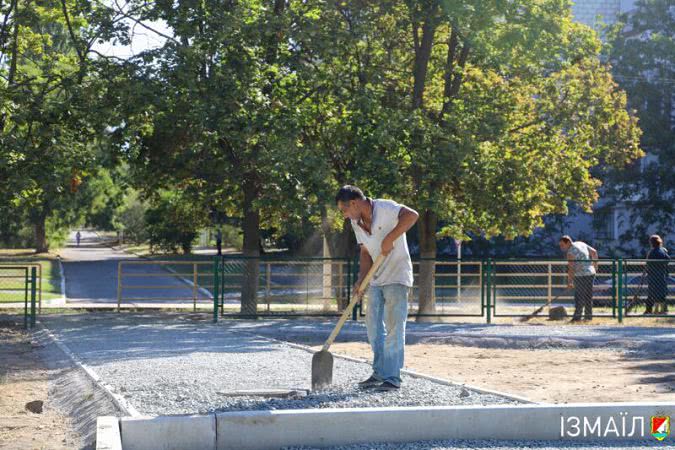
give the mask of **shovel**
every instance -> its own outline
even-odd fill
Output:
[[[333,366],[333,355],[328,351],[358,301],[374,274],[382,263],[385,258],[381,253],[376,259],[360,285],[358,291],[353,294],[350,303],[345,309],[335,327],[320,351],[314,354],[312,360],[312,391],[323,389],[332,384]]]

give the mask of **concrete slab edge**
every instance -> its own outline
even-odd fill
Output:
[[[479,393],[499,396],[522,403],[531,404],[536,404],[538,403],[524,397],[495,390],[486,389],[474,386],[469,384],[459,383],[421,373],[407,369],[402,369],[401,372],[415,378],[424,379],[448,386],[452,386],[463,387],[468,390],[472,390]],[[311,348],[311,347],[255,334],[247,331],[233,330],[233,331],[254,336],[258,338],[265,339],[278,343],[287,345],[291,347],[306,351],[313,354],[317,351]],[[332,352],[333,356],[345,360],[360,363],[370,364],[370,362],[361,358],[357,358]]]
[[[96,450],[122,450],[122,444],[119,420],[117,417],[107,416],[101,416],[97,418],[96,439]]]
[[[187,415],[121,418],[119,424],[124,450],[165,450],[169,449],[192,450],[215,450],[217,446],[217,427],[216,415],[212,413],[207,415]]]
[[[481,439],[511,441],[573,441],[596,440],[600,437],[608,437],[609,424],[614,423],[615,435],[608,438],[629,441],[650,438],[649,421],[651,416],[675,415],[675,403],[596,403],[553,405],[517,405],[366,408],[341,408],[294,410],[234,411],[198,416],[167,416],[120,418],[121,435],[125,450],[176,448],[176,439],[180,439],[181,449],[214,448],[219,450],[278,449],[289,446],[325,447],[376,442],[400,443],[424,440],[476,440]],[[569,418],[579,418],[583,432],[572,436]],[[584,419],[594,426],[593,430],[587,428]]]
[[[70,358],[76,366],[83,370],[96,386],[102,389],[111,399],[118,408],[126,415],[134,417],[142,416],[126,399],[124,399],[121,395],[114,393],[112,387],[103,381],[100,377],[94,370],[84,363],[70,350],[68,346],[64,343],[55,335],[40,321],[38,321],[38,327],[42,329],[51,340]]]

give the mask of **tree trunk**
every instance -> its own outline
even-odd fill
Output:
[[[42,214],[37,217],[34,223],[34,229],[35,249],[37,253],[45,253],[49,251],[46,233],[46,215]]]
[[[327,243],[328,250],[330,258],[337,258],[353,260],[356,255],[356,242],[352,231],[350,222],[346,219],[340,232],[333,231],[327,220],[326,210],[322,209],[322,230]],[[339,286],[334,291],[336,298],[339,311],[343,311],[345,307],[349,304],[348,289],[348,285],[350,278],[347,271],[349,266],[342,261],[338,263],[332,264],[331,270],[332,276],[333,286]],[[350,280],[352,284],[356,280]]]
[[[421,255],[418,279],[419,307],[417,321],[425,320],[422,314],[433,314],[435,310],[434,279],[436,248],[436,234],[437,216],[433,211],[424,210],[418,221]],[[431,54],[433,42],[437,24],[435,14],[436,10],[435,6],[426,16],[422,27],[422,37],[420,45],[416,45],[415,57],[413,70],[414,78],[414,83],[412,99],[412,110],[423,109],[427,70]],[[420,149],[424,142],[422,129],[414,129],[412,139],[413,145]],[[420,167],[415,165],[413,169],[413,178],[416,185],[420,186],[423,179]],[[417,37],[417,29],[413,28],[413,32]]]
[[[254,319],[257,315],[257,295],[259,280],[260,248],[260,212],[254,207],[253,203],[257,196],[257,188],[251,176],[247,175],[244,179],[243,187],[244,195],[244,202],[243,207],[244,211],[243,230],[244,234],[243,244],[244,266],[243,283],[241,297],[241,314],[246,317]]]
[[[437,218],[436,213],[430,210],[424,210],[420,216],[418,223],[420,246],[420,254],[421,258],[418,279],[419,305],[417,321],[424,321],[430,319],[423,316],[425,314],[435,314],[436,310],[435,305],[435,269],[436,247],[436,236]]]

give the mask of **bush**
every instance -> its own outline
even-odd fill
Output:
[[[240,251],[243,247],[243,235],[238,227],[233,226],[225,224],[220,227],[222,234],[222,248],[234,248]],[[216,239],[217,227],[211,231],[211,245],[214,246],[216,245]]]
[[[145,214],[147,209],[144,203],[142,202],[134,195],[127,200],[127,203],[120,213],[117,219],[118,223],[118,231],[123,231],[125,241],[130,241],[138,244],[144,242],[148,239],[148,235],[146,228]]]
[[[193,243],[197,237],[199,229],[206,225],[207,213],[196,203],[176,192],[166,191],[160,194],[158,198],[153,201],[145,213],[145,221],[151,248],[156,247],[167,252],[177,252],[179,247],[184,253],[191,253]]]
[[[68,227],[64,227],[59,221],[52,218],[48,218],[46,222],[46,227],[47,241],[49,245],[50,249],[56,249],[64,247],[68,239],[70,231]]]

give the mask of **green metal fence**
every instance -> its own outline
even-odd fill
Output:
[[[619,260],[621,284],[621,319],[629,317],[642,316],[663,316],[673,312],[673,303],[675,303],[675,264],[667,260],[623,259]]]
[[[567,289],[569,260],[532,261],[492,260],[489,286],[491,290],[492,317],[520,317],[529,314],[535,309],[543,305],[562,306],[572,311],[575,307],[575,292],[580,288]],[[616,317],[616,277],[614,260],[598,260],[595,264],[595,274],[589,294],[585,299],[586,303],[592,303],[593,317]]]
[[[38,302],[38,265],[0,265],[0,300],[3,303],[17,304],[18,305],[23,304],[24,308],[24,326],[26,329],[35,327],[36,321]]]
[[[622,321],[625,317],[673,315],[675,308],[667,308],[675,299],[675,263],[651,260],[603,259],[592,262],[596,272],[588,284],[586,294],[579,295],[582,280],[571,274],[576,287],[567,289],[570,264],[590,265],[590,262],[547,259],[501,259],[463,260],[423,259],[413,261],[414,281],[409,301],[410,316],[461,317],[485,318],[488,323],[495,317],[524,317],[543,305],[563,306],[571,317],[578,303],[592,305],[592,317],[610,317]],[[293,315],[298,316],[321,315],[336,315],[347,305],[358,270],[358,260],[315,258],[227,257],[216,258],[213,266],[214,292],[214,321],[220,315],[240,316],[243,311],[241,305],[243,287],[247,282],[255,288],[255,314],[260,316]],[[354,317],[365,314],[367,307],[367,298],[354,312]],[[660,279],[661,287],[662,298],[655,296]],[[548,312],[545,307],[540,316],[546,317]]]
[[[336,315],[348,304],[354,279],[353,263],[350,259],[338,258],[249,258],[240,256],[215,258],[214,269],[214,310],[219,309],[221,315],[240,315],[244,287],[247,283],[255,289],[255,314],[263,316],[270,315],[299,316],[313,315],[317,316]]]

